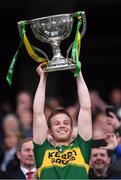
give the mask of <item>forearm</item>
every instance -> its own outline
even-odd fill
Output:
[[[80,107],[78,118],[78,131],[80,135],[83,139],[87,141],[88,140],[92,138],[92,125],[91,108],[91,104],[89,92],[85,82],[81,73],[80,71],[80,75],[77,78],[77,88],[78,96]]]
[[[38,87],[36,91],[33,105],[33,109],[34,113],[39,114],[44,113],[44,107],[45,99],[45,95],[46,81],[46,76],[42,76],[41,78],[40,76],[40,79]]]
[[[77,89],[79,101],[80,106],[84,108],[91,108],[91,106],[90,95],[87,87],[81,72],[80,72],[79,76],[76,78],[77,84]]]

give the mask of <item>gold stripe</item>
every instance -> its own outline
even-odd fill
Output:
[[[79,148],[74,148],[70,150],[66,150],[62,152],[58,152],[58,150],[48,150],[45,152],[45,156],[44,157],[43,162],[40,168],[37,169],[39,178],[42,170],[43,169],[45,168],[46,169],[50,167],[53,167],[53,165],[60,167],[63,167],[67,165],[68,164],[59,163],[60,162],[52,163],[52,161],[59,159],[60,161],[65,160],[69,160],[69,158],[73,158],[71,157],[73,156],[75,159],[73,160],[71,160],[67,163],[73,165],[75,165],[80,167],[82,166],[83,168],[84,166],[88,174],[89,169],[89,165],[85,163],[85,161]],[[71,154],[72,156],[67,158],[67,157],[70,152]],[[66,156],[66,159],[61,157],[64,155]],[[49,159],[49,155],[51,156]]]
[[[79,31],[78,32],[78,59],[80,55],[81,42],[81,35]]]

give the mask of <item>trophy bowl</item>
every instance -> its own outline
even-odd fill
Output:
[[[76,63],[69,60],[69,58],[67,57],[62,56],[60,48],[60,43],[70,35],[72,31],[73,25],[73,20],[74,22],[73,16],[74,18],[74,13],[72,14],[63,14],[48,16],[40,18],[38,18],[30,20],[26,20],[26,24],[29,25],[29,26],[32,31],[34,35],[38,40],[42,42],[48,43],[50,44],[52,48],[53,56],[51,60],[50,61],[46,53],[42,50],[38,48],[35,47],[33,48],[43,54],[48,62],[46,66],[46,68],[44,68],[44,71],[48,72],[55,71],[60,71],[70,69],[75,69],[76,67]],[[21,32],[21,25],[19,21],[18,24],[19,32]]]

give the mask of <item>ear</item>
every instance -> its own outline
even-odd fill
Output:
[[[107,163],[110,164],[111,160],[111,158],[109,156],[108,159]]]
[[[48,133],[51,137],[52,135],[52,133],[50,128],[48,128]]]
[[[77,137],[78,133],[78,128],[77,127],[73,127],[70,139],[71,141],[71,142]]]
[[[18,159],[20,159],[20,152],[18,150],[17,153],[16,152]]]
[[[89,166],[92,167],[93,167],[93,164],[91,160],[89,162]]]

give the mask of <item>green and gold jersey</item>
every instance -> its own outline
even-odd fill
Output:
[[[42,145],[38,145],[34,143],[34,151],[36,164],[37,168],[38,176],[40,179],[88,179],[89,161],[90,154],[91,148],[91,140],[87,141],[85,141],[78,135],[76,139],[74,140],[70,146],[61,146],[55,147],[52,145],[46,140]]]

